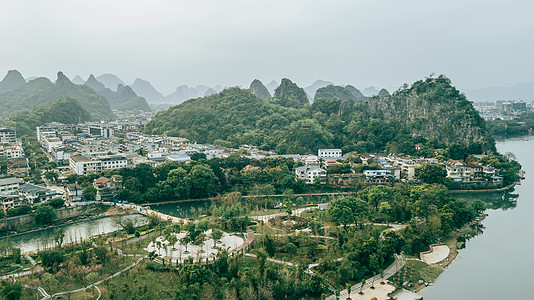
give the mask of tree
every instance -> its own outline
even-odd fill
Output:
[[[328,212],[333,221],[338,224],[342,224],[345,226],[352,223],[357,224],[359,219],[367,215],[368,211],[367,203],[361,200],[357,199],[353,197],[341,197],[331,201],[328,208]]]
[[[44,175],[46,179],[48,179],[50,181],[56,181],[58,177],[58,174],[56,172],[52,171],[47,171]]]
[[[223,235],[223,231],[222,231],[219,229],[213,229],[212,234],[211,232],[211,237],[213,238],[215,242],[217,242],[221,239]]]
[[[16,281],[2,280],[0,288],[0,292],[3,297],[1,298],[8,300],[16,300],[21,299],[23,286],[22,285],[20,281],[14,282]]]
[[[90,257],[90,253],[88,250],[90,246],[90,245],[88,242],[84,241],[82,241],[80,247],[81,245],[81,251],[77,252],[77,255],[80,260],[80,262],[82,265],[86,265],[89,261]]]
[[[100,245],[94,249],[94,252],[97,259],[102,263],[107,259],[108,249],[105,245]]]
[[[55,232],[54,238],[58,247],[61,248],[62,245],[64,240],[65,235],[63,229],[61,228],[57,228]]]
[[[85,201],[94,201],[96,196],[97,192],[96,188],[92,185],[87,185],[87,186],[83,188],[82,193],[83,196],[82,196]]]
[[[189,253],[188,249],[188,245],[191,241],[192,243],[192,239],[190,235],[191,234],[188,234],[186,235],[180,239],[180,243],[184,245],[185,245],[186,251],[183,253]]]
[[[116,223],[124,230],[129,234],[134,234],[136,231],[136,223],[134,219],[130,218],[120,218],[116,220]]]
[[[60,264],[66,260],[63,250],[57,249],[51,249],[53,250],[49,250],[41,251],[39,254],[43,266],[47,268],[56,270],[59,265]]]
[[[178,242],[178,238],[177,238],[176,234],[172,233],[168,235],[166,239],[169,243],[169,244],[171,247],[171,249],[174,249],[174,245]]]
[[[442,183],[447,175],[447,171],[441,165],[427,163],[415,168],[415,176],[421,180],[422,182],[431,184],[436,183]]]
[[[54,210],[51,206],[47,205],[41,205],[36,209],[35,216],[35,220],[37,224],[43,225],[47,225],[53,223],[56,218],[56,214]]]
[[[49,202],[48,200],[48,205],[52,206],[52,207],[57,209],[63,207],[65,200],[59,197],[54,197],[56,198],[52,198]]]
[[[199,164],[194,166],[188,176],[190,180],[191,184],[191,197],[196,198],[202,198],[211,196],[214,191],[216,187],[217,182],[217,178],[214,173],[212,169],[207,165],[203,164]]]

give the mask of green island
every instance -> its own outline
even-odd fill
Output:
[[[370,297],[376,293],[393,298],[403,290],[417,291],[434,282],[468,239],[479,233],[485,209],[491,204],[456,193],[463,190],[502,191],[506,193],[521,177],[521,166],[510,156],[497,153],[494,141],[483,120],[462,93],[452,86],[448,78],[441,76],[406,85],[394,93],[367,98],[347,87],[326,86],[310,105],[303,89],[285,78],[272,97],[252,93],[265,91],[260,82],[251,90],[231,88],[207,97],[189,100],[157,114],[144,128],[146,134],[162,134],[238,149],[236,153],[227,157],[206,159],[206,154],[191,155],[191,162],[168,162],[153,166],[146,163],[84,175],[71,174],[64,179],[66,183],[78,185],[83,189],[85,215],[143,215],[144,220],[118,218],[116,231],[67,242],[61,226],[55,230],[54,242],[43,250],[24,253],[11,242],[13,230],[3,231],[7,237],[0,240],[0,295],[7,299],[31,299],[45,297],[69,299],[333,299],[350,294]],[[33,168],[26,178],[35,182],[56,181],[59,177],[38,143],[30,137],[34,127],[56,120],[40,113],[57,106],[80,113],[71,122],[93,115],[74,101],[68,99],[17,113],[10,121],[28,135],[24,145]],[[60,198],[32,207],[22,207],[6,210],[6,217],[32,215],[39,226],[65,224],[69,219],[58,219],[57,209],[66,209]],[[97,201],[96,183],[118,179],[121,185],[115,197]],[[333,159],[320,159],[309,164],[290,155],[312,155],[323,149],[338,149],[347,155]],[[302,169],[326,165],[326,173],[299,178]],[[255,158],[249,154],[255,148],[270,154]],[[385,166],[398,163],[398,174]],[[176,209],[188,203],[199,203],[183,210]],[[36,116],[30,122],[24,115]]]

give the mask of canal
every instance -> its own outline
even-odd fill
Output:
[[[10,237],[9,238],[14,244],[15,247],[21,248],[22,253],[27,253],[57,246],[54,238],[57,228],[62,228],[65,235],[64,239],[64,243],[70,243],[82,240],[85,240],[93,236],[112,232],[121,229],[120,225],[118,223],[119,220],[126,221],[124,220],[132,219],[139,226],[145,224],[147,220],[145,216],[134,214],[129,215],[111,216],[84,221],[77,223],[64,225],[59,227],[53,227],[25,233]]]

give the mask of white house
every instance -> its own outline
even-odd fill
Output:
[[[22,181],[22,179],[15,177],[11,177],[7,178],[4,178],[0,179],[0,192],[3,193],[10,194],[15,192],[19,188],[20,184]]]
[[[295,169],[296,178],[299,179],[303,180],[308,184],[313,184],[316,177],[320,179],[321,183],[325,183],[326,181],[327,171],[321,168],[314,166],[310,167],[306,166],[304,166]]]
[[[342,158],[342,150],[340,149],[319,149],[318,152],[318,156],[323,159],[338,159]]]
[[[70,156],[69,161],[69,165],[71,169],[78,175],[85,175],[93,173],[98,173],[104,170],[127,167],[127,158],[121,155],[111,155],[101,156],[97,158],[91,158],[84,156],[77,155],[75,156]]]

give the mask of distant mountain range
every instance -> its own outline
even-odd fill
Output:
[[[10,70],[0,83],[0,117],[8,117],[12,116],[14,112],[31,109],[35,107],[51,103],[61,99],[74,99],[90,114],[93,119],[104,119],[111,118],[112,114],[110,106],[106,99],[87,86],[74,84],[61,72],[58,72],[56,81],[53,84],[49,79],[42,77],[34,79],[26,83],[21,73],[15,70]]]
[[[470,101],[480,102],[487,101],[512,100],[522,100],[526,102],[534,101],[534,83],[524,82],[508,87],[488,87],[479,89],[471,90],[464,90],[465,94]]]
[[[0,118],[12,117],[16,111],[17,112],[31,109],[55,102],[59,100],[67,100],[76,102],[87,111],[93,120],[111,119],[112,115],[111,109],[115,109],[124,111],[133,110],[151,111],[146,101],[143,97],[139,97],[131,88],[120,83],[121,81],[111,75],[108,76],[104,75],[100,76],[109,83],[114,81],[119,83],[113,90],[109,89],[92,75],[85,81],[79,76],[74,77],[71,82],[62,72],[58,72],[57,77],[54,83],[50,79],[43,77],[37,77],[28,81],[25,80],[21,73],[15,70],[10,70],[7,74],[0,82]]]
[[[159,91],[148,81],[137,77],[134,82],[130,85],[131,89],[138,95],[145,98],[148,103],[155,107],[156,104],[177,105],[187,100],[192,99],[209,96],[220,92],[229,87],[224,87],[219,84],[215,86],[211,87],[204,85],[199,85],[194,87],[186,85],[179,85],[173,93],[166,95]],[[117,76],[112,74],[104,74],[96,77],[96,80],[101,83],[107,88],[113,91],[117,91],[117,85],[127,86],[125,82]],[[332,81],[318,80],[311,85],[303,88],[304,92],[311,103],[316,96],[317,90],[334,84]],[[281,84],[274,80],[266,84],[261,83],[265,90],[255,83],[251,83],[251,92],[255,87],[263,90],[258,97],[265,99],[268,93],[269,97],[274,96],[275,89]],[[379,95],[379,91],[374,86],[363,89],[361,96],[370,97]],[[80,84],[84,84],[80,76],[76,75],[72,81]],[[346,86],[350,89],[353,86]],[[355,98],[361,98],[360,96]]]

